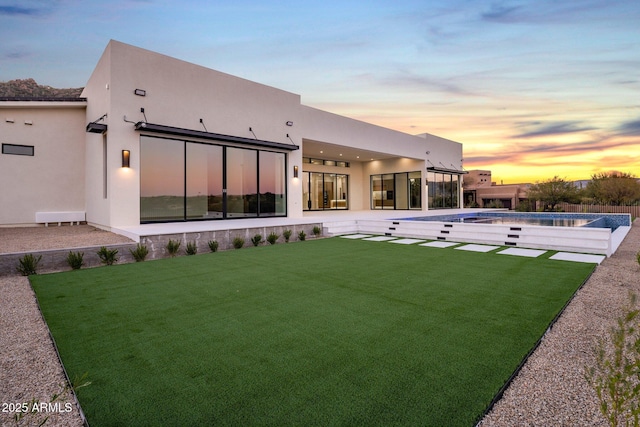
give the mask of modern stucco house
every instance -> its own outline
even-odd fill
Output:
[[[0,174],[3,185],[0,194],[0,226],[56,222],[61,213],[73,213],[77,219],[108,230],[155,222],[222,221],[240,218],[302,218],[307,211],[425,210],[461,207],[462,144],[428,134],[414,136],[301,105],[301,96],[116,41],[110,41],[79,99],[5,99],[0,102]]]

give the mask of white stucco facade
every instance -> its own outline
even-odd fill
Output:
[[[427,181],[431,172],[453,175],[456,195],[449,202],[461,207],[462,147],[459,143],[427,134],[414,136],[302,105],[299,95],[250,81],[116,41],[110,41],[78,101],[0,101],[0,143],[34,146],[34,156],[0,154],[0,171],[3,187],[0,197],[0,226],[36,224],[35,212],[84,211],[88,223],[107,229],[135,226],[141,224],[141,173],[148,173],[149,143],[143,154],[140,141],[146,137],[189,143],[276,153],[286,159],[282,176],[286,181],[286,211],[275,215],[302,218],[312,202],[303,199],[309,192],[307,186],[310,179],[342,177],[349,188],[324,193],[326,209],[370,210],[374,208],[372,182],[380,176],[389,180],[410,177],[419,184],[419,195],[414,195],[412,209],[422,211],[430,208]],[[387,191],[389,201],[384,208],[394,208],[394,200],[403,201],[397,187]],[[240,172],[233,170],[232,163],[225,163],[225,184]],[[130,168],[122,167],[122,150],[130,151]],[[104,132],[89,132],[84,129],[91,123],[103,125]],[[259,165],[258,173],[271,165]],[[167,133],[176,129],[181,135]],[[187,163],[185,176],[191,172]]]

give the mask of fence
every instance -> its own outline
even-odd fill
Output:
[[[562,211],[572,213],[629,213],[633,218],[640,217],[640,206],[623,206],[601,205],[578,204],[560,203],[558,206]]]

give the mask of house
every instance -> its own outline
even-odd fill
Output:
[[[500,207],[514,210],[523,203],[526,203],[528,208],[528,191],[531,184],[503,184],[497,185],[492,180],[492,175],[490,170],[470,170],[468,174],[465,178],[463,194],[465,207]]]
[[[0,99],[0,172],[3,184],[0,196],[0,226],[33,225],[41,223],[83,221],[109,231],[149,223],[204,221],[228,221],[240,218],[303,218],[306,212],[391,210],[422,211],[440,208],[459,208],[462,203],[462,144],[429,134],[411,135],[323,111],[301,104],[301,96],[123,43],[110,41],[79,98],[63,99]]]

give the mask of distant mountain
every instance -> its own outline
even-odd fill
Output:
[[[38,84],[33,78],[28,78],[26,79],[18,79],[5,82],[0,82],[0,98],[79,98],[83,88],[70,88],[60,89]]]

